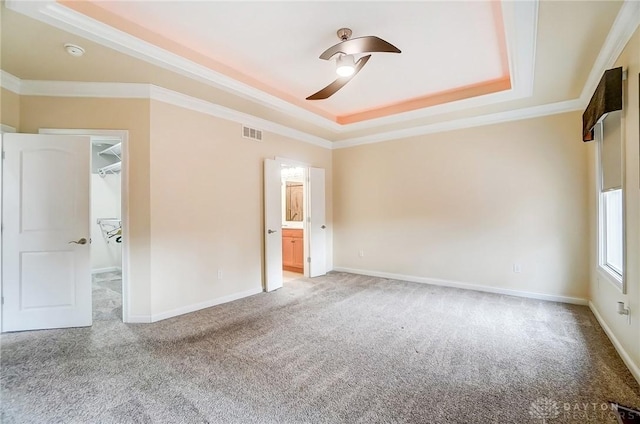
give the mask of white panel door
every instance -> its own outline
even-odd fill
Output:
[[[265,253],[265,288],[267,292],[283,287],[282,252],[282,236],[281,232],[282,224],[282,215],[281,186],[282,182],[280,162],[266,158],[264,166],[264,209]]]
[[[19,134],[3,134],[3,147],[5,154],[3,170],[3,298],[3,331],[14,331],[85,326],[92,325],[89,223],[90,211],[90,137]]]
[[[310,259],[309,266],[309,276],[314,277],[326,274],[326,238],[325,193],[325,170],[320,168],[309,168],[309,224],[308,228],[309,240],[309,255]]]

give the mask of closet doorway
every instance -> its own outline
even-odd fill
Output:
[[[39,134],[74,135],[85,135],[90,137],[91,143],[90,208],[90,238],[92,303],[93,319],[102,321],[116,319],[128,322],[128,289],[129,285],[128,270],[128,203],[127,199],[128,175],[128,131],[124,130],[41,129]]]
[[[91,259],[92,294],[93,318],[100,320],[109,320],[115,316],[122,318],[122,247],[123,237],[122,230],[121,197],[122,142],[119,137],[99,136],[92,136],[91,141],[91,211],[90,215],[91,241],[90,251]]]

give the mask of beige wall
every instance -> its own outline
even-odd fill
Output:
[[[263,158],[284,157],[326,169],[328,224],[331,229],[332,187],[331,151],[266,132],[264,142],[259,143],[242,138],[239,124],[155,101],[114,99],[83,99],[23,96],[20,102],[20,131],[36,133],[40,128],[129,129],[130,186],[129,191],[131,265],[131,315],[141,317],[160,316],[261,287],[263,271],[262,207],[263,171]],[[332,257],[332,238],[328,234],[328,258]],[[216,278],[217,269],[224,271],[222,280]]]
[[[130,159],[129,180],[129,191],[122,196],[128,196],[129,210],[130,238],[129,242],[131,259],[130,268],[130,315],[135,316],[148,316],[150,312],[149,246],[150,234],[149,215],[149,100],[126,99],[59,98],[47,97],[21,96],[20,101],[20,132],[35,133],[42,128],[99,129],[124,129],[129,131],[129,149],[128,154]]]
[[[337,150],[334,151],[334,267],[447,280],[528,292],[583,298],[588,296],[589,265],[588,236],[587,149],[580,140],[581,118],[579,113],[564,114]],[[521,264],[522,273],[513,273],[513,263]],[[361,249],[365,257],[357,256]]]
[[[606,323],[629,356],[635,367],[636,378],[640,380],[640,181],[639,162],[640,158],[639,145],[639,113],[639,89],[638,82],[640,70],[640,28],[635,33],[613,67],[623,66],[629,73],[625,85],[623,112],[624,128],[625,169],[624,192],[626,207],[626,270],[627,294],[623,295],[620,290],[599,274],[598,269],[596,235],[597,226],[596,217],[597,205],[595,171],[595,143],[589,143],[590,201],[592,241],[591,246],[591,300]],[[630,323],[627,317],[618,315],[616,309],[618,300],[625,302],[631,309]]]
[[[18,129],[20,125],[20,97],[18,94],[0,87],[0,123]]]
[[[263,143],[241,138],[241,124],[184,109],[157,101],[151,101],[151,247],[152,313],[156,316],[261,287],[263,278],[263,163],[265,158],[284,157],[326,169],[328,225],[331,229],[331,151],[270,133],[265,133]],[[217,280],[217,269],[222,269],[223,279]],[[330,258],[332,239],[328,239],[328,254]]]

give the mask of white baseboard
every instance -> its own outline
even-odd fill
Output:
[[[96,274],[110,272],[120,272],[122,271],[121,267],[107,267],[103,268],[99,268],[93,269],[91,271],[92,274]]]
[[[125,323],[151,323],[151,316],[149,315],[130,315]]]
[[[640,367],[636,364],[634,362],[626,351],[621,344],[613,332],[599,312],[594,304],[590,300],[588,305],[594,315],[608,337],[612,343],[625,364],[628,368],[634,377],[640,385]]]
[[[497,287],[471,283],[414,276],[350,268],[336,267],[334,271],[344,272],[391,279],[456,288],[507,295],[543,300],[566,303],[580,305],[588,305],[588,300],[583,298],[553,295],[541,293],[523,291],[507,289]]]
[[[198,303],[151,315],[151,322],[155,322],[166,319],[185,314],[210,307],[226,303],[263,292],[262,286],[253,289],[221,297]]]

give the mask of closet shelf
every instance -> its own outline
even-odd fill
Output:
[[[98,172],[101,177],[105,177],[108,173],[115,174],[121,172],[121,162],[117,162],[115,163],[98,169]]]
[[[121,147],[121,143],[116,143],[118,144],[113,145],[110,147],[103,150],[98,153],[100,155],[111,155],[115,156],[119,159],[121,159],[122,151]]]
[[[113,239],[116,243],[121,243],[122,239],[122,233],[121,220],[116,218],[98,218],[97,223],[100,227],[103,236],[107,244]]]

